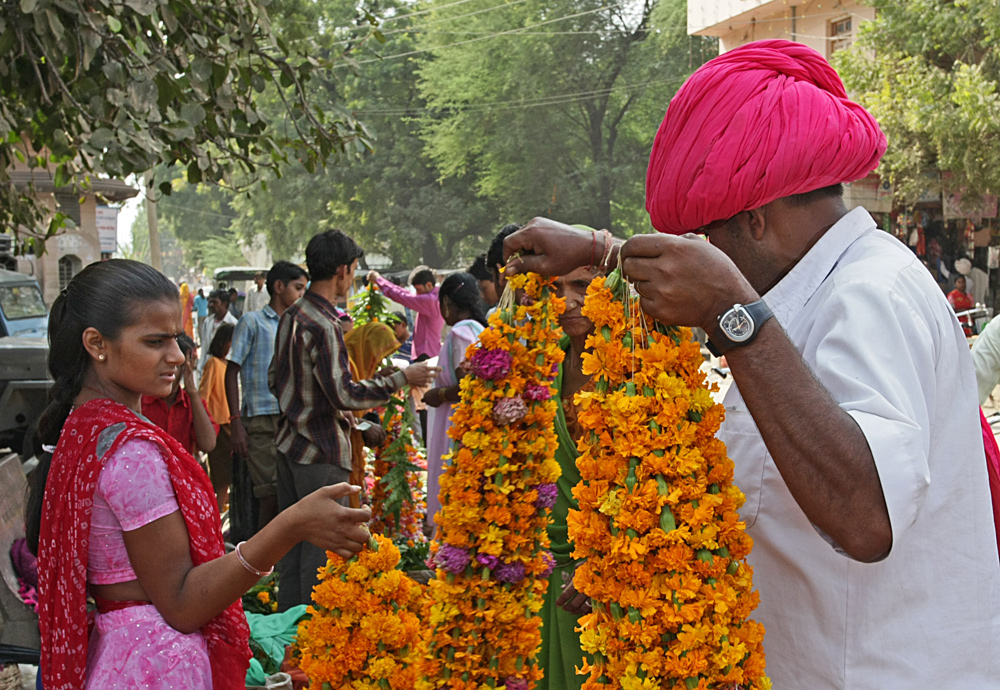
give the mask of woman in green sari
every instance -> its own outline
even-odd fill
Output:
[[[594,324],[581,314],[587,288],[598,273],[588,268],[581,268],[557,280],[559,294],[566,298],[566,310],[559,320],[564,336],[561,346],[567,354],[555,380],[560,402],[554,426],[560,443],[555,454],[563,472],[557,483],[558,493],[557,501],[552,510],[552,522],[548,530],[556,566],[549,579],[549,586],[542,611],[542,645],[538,660],[545,676],[537,686],[538,690],[579,690],[586,677],[575,674],[575,668],[582,665],[583,658],[579,635],[576,631],[578,617],[590,610],[589,599],[575,590],[571,581],[578,562],[571,557],[573,547],[568,538],[567,518],[569,510],[578,508],[571,489],[581,480],[576,464],[576,442],[582,432],[577,422],[576,407],[573,400],[575,394],[590,385],[590,377],[583,374],[582,360],[587,338],[594,330]]]

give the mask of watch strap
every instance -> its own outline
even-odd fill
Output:
[[[725,335],[718,323],[725,314],[719,316],[714,331],[706,342],[707,347],[713,356],[719,357],[729,350],[735,347],[748,344],[756,338],[763,324],[773,317],[773,312],[762,298],[751,303],[740,306],[751,316],[754,326],[754,330],[750,337],[743,341],[739,342],[734,341]]]

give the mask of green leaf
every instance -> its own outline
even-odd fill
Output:
[[[111,15],[107,15],[107,23],[110,30],[114,33],[119,33],[122,29],[122,25],[120,21],[115,17]]]
[[[186,103],[181,108],[181,117],[190,124],[195,127],[201,124],[205,119],[205,110],[200,104],[194,103]]]
[[[21,12],[25,14],[32,14],[35,10],[37,6],[37,0],[20,0],[20,6]]]
[[[114,134],[110,129],[104,128],[99,128],[92,133],[87,143],[92,149],[100,150],[108,147],[114,140]]]

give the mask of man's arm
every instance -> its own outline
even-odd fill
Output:
[[[396,285],[381,276],[376,276],[374,281],[378,288],[388,298],[397,303],[421,314],[434,315],[438,314],[440,309],[437,296],[432,294],[419,295]]]
[[[1000,315],[990,321],[976,340],[972,348],[971,352],[975,369],[980,405],[984,404],[1000,381]]]

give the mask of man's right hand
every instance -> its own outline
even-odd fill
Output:
[[[381,277],[379,273],[374,270],[370,270],[367,276],[367,283],[374,284],[377,279]]]
[[[230,432],[232,449],[233,455],[246,459],[249,455],[249,442],[248,435],[243,425],[240,417],[234,417],[230,419]]]
[[[595,245],[595,234],[550,219],[535,217],[516,232],[507,237],[504,242],[504,257],[508,262],[505,272],[508,276],[531,271],[546,276],[560,276],[565,275],[582,266],[590,265],[591,261],[600,263],[604,248],[602,236],[597,236]],[[518,252],[522,253],[519,258],[510,260]]]
[[[407,381],[408,385],[419,388],[428,386],[433,382],[437,375],[441,371],[441,367],[429,366],[425,363],[416,363],[409,366],[403,370]]]

